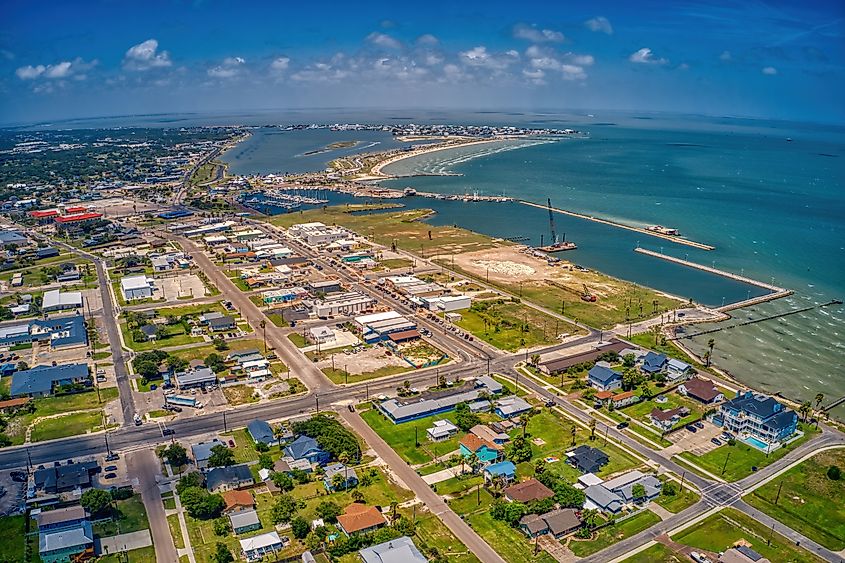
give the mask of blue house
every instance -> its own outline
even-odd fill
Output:
[[[284,448],[285,456],[289,456],[295,460],[305,459],[310,463],[315,463],[320,465],[324,465],[330,461],[330,454],[322,450],[315,439],[304,435],[301,435],[293,442]]]
[[[783,405],[770,396],[747,391],[739,394],[733,399],[721,404],[719,414],[713,421],[735,435],[759,449],[768,449],[772,446],[787,439],[797,431],[798,417],[796,413]]]
[[[516,468],[513,462],[507,460],[489,465],[483,469],[483,473],[486,481],[491,481],[498,478],[504,479],[507,482],[512,481],[515,477]]]
[[[254,442],[258,443],[262,443],[268,446],[279,444],[275,436],[272,427],[265,421],[256,419],[247,424],[247,429]]]
[[[589,384],[600,391],[611,390],[621,388],[622,382],[622,375],[606,366],[597,364],[588,371],[588,380]]]
[[[640,370],[648,374],[654,374],[663,372],[666,368],[669,359],[663,354],[658,354],[650,350],[643,359],[643,364]]]

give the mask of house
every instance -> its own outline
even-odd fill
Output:
[[[55,563],[76,560],[82,560],[81,555],[85,553],[90,553],[90,557],[94,555],[94,537],[91,523],[87,520],[72,527],[47,532],[39,533],[39,552],[40,560],[44,563]]]
[[[209,492],[216,493],[237,489],[250,486],[254,484],[254,480],[248,465],[243,464],[223,467],[216,467],[209,470],[206,475],[206,487]]]
[[[718,563],[771,563],[771,561],[749,547],[744,545],[739,545],[728,549],[719,555]]]
[[[221,496],[226,504],[222,512],[226,514],[247,510],[255,509],[255,501],[252,495],[249,491],[239,490],[229,490],[222,493]]]
[[[605,465],[609,462],[609,458],[607,454],[600,450],[586,445],[581,445],[566,454],[568,463],[583,473],[596,473]]]
[[[308,341],[314,344],[323,344],[335,342],[336,338],[334,331],[330,327],[324,326],[320,326],[316,327],[312,327],[306,331],[306,337]]]
[[[59,253],[58,249],[51,247],[44,247],[36,250],[35,254],[37,259],[41,259],[59,256]]]
[[[615,514],[620,512],[624,507],[624,502],[622,498],[609,490],[601,484],[595,484],[587,487],[584,491],[586,498],[584,508],[599,510],[606,513]]]
[[[654,408],[649,415],[650,420],[652,424],[663,431],[671,430],[683,418],[691,413],[687,407],[677,407],[672,409],[664,410],[658,408]]]
[[[494,412],[502,418],[507,419],[518,415],[531,409],[531,406],[528,402],[521,398],[516,396],[512,396],[496,400]]]
[[[0,413],[8,414],[12,414],[27,405],[31,400],[29,397],[21,397],[23,398],[11,399],[0,402]],[[0,366],[0,370],[6,366]]]
[[[530,537],[536,537],[540,535],[550,534],[556,539],[560,539],[578,530],[583,524],[581,517],[580,511],[570,508],[563,508],[550,511],[541,515],[531,514],[524,516],[519,523],[522,530]]]
[[[313,470],[311,463],[306,458],[295,460],[288,456],[284,456],[275,462],[273,470],[277,472],[291,473],[292,471],[297,470],[303,471],[310,474]]]
[[[330,454],[321,449],[319,445],[315,439],[304,435],[301,435],[293,442],[284,448],[285,455],[297,460],[305,459],[311,464],[325,465],[330,459]]]
[[[363,549],[359,550],[359,557],[363,563],[426,563],[428,560],[418,549],[413,542],[413,540],[407,536],[403,536]]]
[[[669,358],[666,365],[666,370],[667,378],[671,381],[677,381],[689,377],[693,371],[693,368],[688,364],[680,360],[673,358]]]
[[[769,446],[787,439],[797,431],[798,418],[796,413],[769,396],[749,391],[739,394],[734,398],[720,405],[718,416],[714,418],[714,422],[735,435],[751,437],[763,442]]]
[[[662,488],[662,483],[658,478],[651,474],[644,474],[637,470],[632,470],[622,475],[610,480],[604,482],[601,486],[614,493],[620,496],[625,503],[644,503],[652,500],[660,495]],[[633,488],[638,485],[641,485],[645,492],[645,496],[641,498],[634,497]]]
[[[154,289],[154,281],[145,275],[136,275],[122,278],[120,284],[124,300],[127,302],[135,300],[152,298]]]
[[[83,307],[83,300],[81,292],[76,291],[70,292],[64,292],[58,289],[46,291],[43,295],[42,308],[42,312],[51,312],[72,309],[77,309]]]
[[[482,439],[495,444],[500,445],[507,443],[510,439],[509,435],[503,431],[498,431],[491,427],[483,424],[474,425],[470,430],[470,432]]]
[[[589,384],[600,391],[606,391],[620,388],[622,384],[622,374],[611,369],[601,361],[588,371],[588,380]]]
[[[724,401],[725,397],[718,389],[711,380],[698,377],[694,377],[678,386],[678,392],[683,395],[693,398],[704,404],[710,404]]]
[[[210,368],[203,366],[199,366],[183,372],[176,373],[174,377],[177,386],[180,390],[206,386],[217,383],[217,377]]]
[[[260,559],[264,556],[282,550],[285,544],[276,531],[273,531],[248,538],[239,540],[242,553],[247,561],[255,561]]]
[[[496,380],[492,377],[487,375],[482,375],[476,378],[475,385],[478,387],[482,387],[487,390],[487,392],[493,395],[501,394],[504,389],[503,384]]]
[[[502,454],[502,447],[499,445],[478,437],[474,434],[468,432],[461,440],[459,444],[459,449],[461,454],[465,459],[474,456],[482,463],[491,463],[497,461]]]
[[[234,534],[241,534],[260,529],[262,527],[257,512],[253,509],[249,509],[231,513],[228,516],[232,530]]]
[[[535,478],[531,478],[525,481],[511,485],[503,490],[504,498],[510,502],[514,502],[529,503],[527,502],[542,500],[553,497],[555,493]]]
[[[348,536],[358,533],[364,533],[373,531],[386,525],[387,521],[377,508],[358,503],[352,503],[346,507],[344,513],[337,518],[338,522],[338,527]]]
[[[247,424],[247,430],[252,439],[255,443],[262,443],[269,446],[278,444],[278,441],[271,426],[266,421],[258,419],[256,419]]]
[[[457,433],[458,428],[448,420],[439,420],[434,421],[433,426],[426,430],[428,436],[431,441],[438,442],[446,440],[453,436]]]
[[[197,469],[203,470],[208,467],[208,461],[212,453],[212,449],[216,446],[228,447],[223,442],[216,438],[215,438],[208,442],[202,442],[191,445],[191,450]]]
[[[11,397],[42,397],[51,395],[58,387],[76,384],[90,386],[91,380],[88,364],[68,364],[53,366],[37,366],[31,369],[14,372],[10,390]]]
[[[208,327],[211,332],[220,332],[230,330],[234,330],[236,327],[236,323],[234,317],[227,315],[222,315],[222,316],[208,320]]]
[[[87,521],[88,515],[84,508],[78,505],[50,510],[39,513],[35,518],[38,523],[38,531],[42,533],[57,530],[76,527]]]
[[[612,407],[618,409],[636,403],[641,399],[633,390],[612,395],[609,400]]]
[[[56,281],[60,283],[66,282],[79,281],[81,278],[81,273],[78,269],[74,268],[72,269],[64,270],[64,271],[56,275]]]
[[[35,470],[33,477],[35,489],[46,494],[56,494],[86,488],[92,485],[91,477],[100,471],[100,467],[93,461],[48,467]]]
[[[145,324],[138,329],[143,334],[147,341],[153,341],[157,339],[158,327],[152,324]]]
[[[513,462],[507,460],[487,465],[483,471],[486,483],[498,479],[502,479],[506,482],[512,481],[515,477],[516,468]]]
[[[643,359],[643,363],[640,370],[645,373],[650,375],[665,372],[668,361],[667,357],[663,354],[659,354],[652,351],[649,351]]]
[[[323,482],[327,491],[332,492],[336,490],[345,490],[357,486],[359,481],[355,470],[341,463],[334,463],[325,466]],[[340,484],[335,484],[335,476],[339,475]]]

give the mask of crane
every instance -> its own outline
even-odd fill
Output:
[[[550,246],[554,246],[557,242],[557,238],[555,228],[553,213],[550,198],[547,198],[548,204],[549,221],[550,225],[551,235],[551,239]]]
[[[584,293],[581,296],[582,300],[589,302],[595,302],[597,299],[595,295],[591,293],[588,287],[586,284],[582,284],[584,289]]]

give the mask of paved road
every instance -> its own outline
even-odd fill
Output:
[[[504,559],[500,556],[467,524],[450,508],[447,504],[410,466],[406,464],[392,448],[366,424],[359,414],[343,410],[341,416],[389,466],[391,470],[404,482],[429,509],[432,513],[438,516],[441,520],[464,545],[484,563],[505,563]]]
[[[178,563],[179,558],[171,535],[160,494],[156,476],[160,474],[160,464],[152,450],[147,449],[127,454],[126,459],[128,474],[138,476],[141,495],[147,514],[156,555],[156,562],[173,563]]]

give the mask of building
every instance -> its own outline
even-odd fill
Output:
[[[315,439],[301,434],[296,440],[284,448],[285,455],[290,457],[295,460],[299,460],[303,459],[312,464],[324,465],[330,461],[330,454],[321,448]]]
[[[174,377],[177,387],[181,390],[211,385],[217,383],[217,377],[210,368],[204,366],[200,366],[183,372],[176,373]]]
[[[409,536],[402,536],[392,540],[363,549],[359,551],[359,557],[363,563],[425,563],[429,560],[422,555]]]
[[[54,494],[72,491],[76,489],[84,489],[92,485],[91,477],[101,470],[95,461],[84,462],[48,467],[35,470],[33,477],[35,489],[46,494]]]
[[[712,381],[708,379],[698,377],[694,377],[678,386],[678,392],[683,395],[693,398],[704,404],[711,404],[721,402],[725,400],[724,396],[718,389]]]
[[[81,308],[83,304],[83,300],[81,292],[64,292],[58,289],[54,289],[45,292],[43,296],[42,307],[42,312],[51,312],[64,310]]]
[[[624,506],[632,504],[644,504],[658,497],[662,490],[662,482],[652,474],[644,474],[636,469],[615,478],[602,483],[589,486],[585,489],[586,501],[584,508],[596,509],[611,513],[618,513]],[[645,495],[639,499],[634,497],[633,490],[638,485],[642,485]]]
[[[483,474],[487,482],[493,481],[500,478],[506,482],[511,482],[515,477],[516,467],[513,462],[506,460],[500,462],[494,463],[486,466],[483,470]]]
[[[265,420],[256,419],[247,424],[247,430],[254,442],[258,443],[262,443],[268,446],[278,444],[278,441],[272,428]]]
[[[658,408],[654,408],[649,415],[649,419],[654,426],[665,432],[672,429],[676,425],[686,416],[688,416],[690,412],[688,408],[684,407],[678,407],[666,410],[662,410]]]
[[[36,250],[35,254],[37,259],[42,259],[54,257],[59,256],[59,252],[58,249],[51,247],[44,247]]]
[[[248,510],[251,510],[255,508],[255,501],[252,495],[249,491],[239,490],[230,490],[222,493],[221,496],[226,504],[222,512],[226,514]]]
[[[13,374],[10,390],[11,397],[42,397],[51,395],[55,392],[56,388],[67,385],[91,385],[91,378],[87,364],[65,364],[54,366],[38,366],[28,370],[18,371]]]
[[[673,358],[668,358],[666,365],[666,374],[668,379],[672,382],[688,378],[693,372],[693,368],[688,364],[680,360]]]
[[[476,385],[481,385],[485,387],[487,391],[491,394],[496,395],[500,394],[504,390],[504,386],[499,382],[492,377],[488,375],[480,375],[476,380]]]
[[[422,398],[398,399],[391,399],[377,403],[375,407],[396,424],[453,410],[457,404],[464,402],[471,403],[479,399],[481,391],[489,395],[493,394],[480,378],[475,383],[474,388],[468,389],[466,385],[457,389],[442,393],[431,394]]]
[[[456,434],[458,430],[458,428],[448,420],[439,420],[434,421],[433,426],[427,429],[426,432],[430,440],[436,442],[444,441],[450,438]]]
[[[771,563],[771,561],[749,547],[742,545],[741,545],[728,549],[719,555],[718,563]]]
[[[617,514],[623,509],[625,504],[622,498],[610,491],[601,484],[595,484],[587,487],[584,491],[586,498],[584,508],[598,510],[606,513]]]
[[[535,478],[531,478],[525,481],[511,485],[503,490],[504,498],[510,502],[518,502],[525,503],[542,500],[553,497],[555,493],[550,489]]]
[[[145,275],[136,275],[122,278],[120,284],[124,300],[128,302],[136,300],[152,298],[154,289],[154,281]]]
[[[372,343],[395,339],[398,334],[414,332],[418,338],[417,324],[414,320],[399,316],[367,322],[362,330],[362,337],[365,342]]]
[[[258,514],[253,508],[245,510],[229,513],[228,516],[233,533],[237,535],[257,530],[262,527]]]
[[[523,517],[519,522],[520,528],[525,534],[532,538],[542,535],[550,534],[556,539],[560,539],[578,530],[583,524],[581,517],[580,511],[570,508],[565,508],[551,511],[540,515],[534,514],[530,514]]]
[[[78,505],[73,506],[44,511],[35,516],[35,519],[38,523],[38,529],[40,533],[75,527],[81,525],[88,519],[88,515],[84,508]]]
[[[591,386],[601,391],[607,391],[620,388],[622,384],[622,374],[601,363],[598,363],[588,371],[588,381]]]
[[[87,333],[83,317],[79,315],[64,316],[41,320],[32,320],[18,324],[0,326],[0,346],[10,346],[38,342],[43,346],[48,346],[53,349],[67,348],[81,346],[87,346],[88,342]]]
[[[75,560],[84,553],[90,553],[90,557],[94,555],[94,537],[91,523],[87,520],[72,527],[47,532],[39,533],[39,552],[40,560],[44,563],[55,563]]]
[[[248,465],[243,464],[221,467],[217,467],[209,469],[206,475],[206,487],[209,492],[217,493],[250,486],[254,484],[254,479]]]
[[[306,337],[309,342],[317,345],[331,343],[335,342],[336,338],[334,331],[329,326],[320,326],[309,328],[306,332]]]
[[[191,445],[191,451],[197,469],[204,470],[208,467],[208,460],[211,456],[213,448],[217,446],[228,447],[223,442],[216,438],[208,442],[202,442]]]
[[[470,432],[482,439],[498,445],[503,445],[510,441],[510,437],[505,431],[498,431],[484,424],[479,424],[474,426],[470,430]]]
[[[386,525],[387,521],[377,508],[358,503],[352,503],[346,507],[344,514],[338,516],[338,527],[348,536],[358,533],[365,533],[373,531]]]
[[[500,399],[495,401],[495,407],[494,412],[503,419],[507,419],[518,415],[531,409],[531,405],[523,399],[517,396],[512,396]]]
[[[609,399],[610,404],[617,409],[636,403],[641,399],[633,390],[624,392],[612,395]]]
[[[499,445],[481,438],[472,433],[468,433],[460,440],[459,447],[459,451],[464,458],[469,458],[475,456],[481,463],[492,463],[497,461],[503,454],[503,448]]]
[[[344,490],[357,486],[359,481],[355,470],[341,463],[333,463],[325,466],[323,482],[327,491],[332,492],[336,490]],[[339,484],[335,484],[335,476],[340,476],[339,480],[343,481]]]
[[[376,304],[376,300],[369,296],[353,291],[329,295],[320,300],[315,300],[311,302],[311,307],[313,314],[319,318],[325,318],[340,315],[347,316],[371,309]]]
[[[277,532],[273,531],[248,538],[239,540],[242,553],[247,561],[255,561],[260,559],[264,556],[282,550],[285,544],[279,536]]]
[[[614,352],[619,353],[626,349],[626,344],[614,339],[605,345],[601,346],[589,351],[578,354],[562,357],[553,357],[543,358],[539,364],[539,370],[549,375],[557,374],[564,371],[573,366],[590,362],[594,362],[601,356],[609,352]]]
[[[462,295],[456,296],[447,296],[443,296],[428,298],[424,298],[423,301],[428,309],[435,312],[451,312],[464,309],[467,309],[471,307],[471,297]]]
[[[227,315],[222,315],[222,316],[209,319],[207,324],[211,332],[221,332],[236,329],[236,323],[234,317]]]
[[[327,245],[333,242],[347,238],[348,234],[346,230],[342,228],[333,226],[330,227],[320,222],[313,222],[294,225],[288,228],[287,233],[292,236],[301,240],[310,246],[316,246]]]
[[[566,454],[568,463],[583,473],[596,473],[610,461],[608,455],[599,449],[584,445],[581,445]]]
[[[652,375],[664,372],[666,369],[668,361],[667,357],[663,354],[659,354],[652,351],[649,351],[643,359],[643,363],[641,367],[641,371],[647,374]]]
[[[796,413],[783,405],[770,396],[747,391],[720,405],[718,416],[714,419],[715,423],[744,440],[759,448],[754,440],[762,442],[764,450],[776,443],[786,440],[797,431],[798,418]]]
[[[339,280],[322,280],[308,283],[308,288],[312,294],[316,294],[321,293],[325,294],[334,293],[342,291],[342,287]]]

